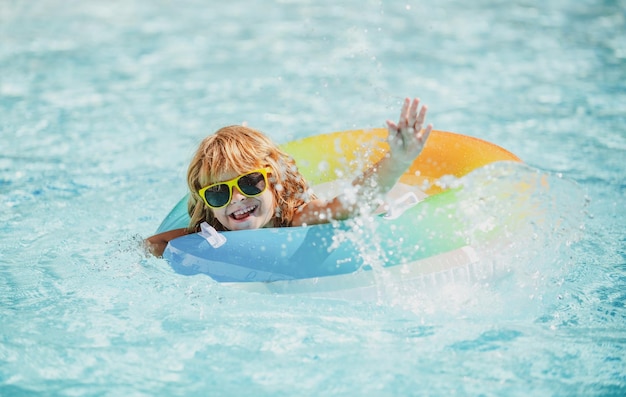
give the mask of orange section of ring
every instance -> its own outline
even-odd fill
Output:
[[[280,146],[297,161],[299,169],[313,185],[344,177],[352,177],[356,172],[364,169],[382,158],[388,150],[387,138],[387,130],[383,128],[368,130],[354,130],[314,136],[290,142]],[[510,152],[492,143],[476,138],[444,131],[433,130],[421,154],[401,178],[401,182],[411,185],[423,187],[427,194],[434,194],[442,190],[432,183],[444,175],[464,176],[473,170],[497,161],[509,161],[522,162],[519,158]]]

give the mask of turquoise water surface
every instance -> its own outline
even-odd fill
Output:
[[[146,1],[24,1],[0,1],[0,396],[134,396],[455,395],[620,396],[626,394],[626,39],[625,0],[423,1],[274,1],[270,2]],[[429,119],[436,127],[489,140],[517,154],[528,164],[513,171],[513,176],[541,175],[550,188],[533,198],[547,207],[542,223],[533,219],[513,243],[486,259],[515,269],[506,278],[469,283],[438,283],[428,291],[381,297],[374,303],[255,294],[228,288],[205,277],[176,275],[164,260],[145,256],[140,246],[184,193],[186,166],[200,139],[224,125],[246,122],[280,142],[331,131],[382,126],[387,118],[395,119],[404,96],[420,96],[430,107]],[[471,193],[495,177],[487,174],[467,189]],[[380,291],[394,290],[392,281],[381,278]],[[484,215],[499,208],[481,208]]]

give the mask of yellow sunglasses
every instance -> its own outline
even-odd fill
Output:
[[[199,190],[198,193],[206,205],[214,209],[221,208],[229,204],[232,198],[232,189],[235,185],[241,193],[248,197],[256,197],[263,193],[266,189],[268,184],[267,173],[272,171],[268,168],[261,168],[238,176],[230,180],[209,185]]]

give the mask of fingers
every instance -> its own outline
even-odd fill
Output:
[[[386,123],[389,131],[392,132],[398,132],[399,128],[394,122],[390,120],[386,120]]]
[[[428,124],[426,128],[420,131],[417,135],[416,138],[422,142],[426,142],[432,130],[433,126],[432,124]]]
[[[415,126],[416,122],[417,114],[417,110],[419,106],[420,100],[419,98],[415,98],[411,103],[407,116],[408,122],[408,126],[411,127]]]
[[[416,130],[420,130],[425,121],[428,108],[425,104],[420,110],[419,114],[413,124],[414,125]],[[418,102],[419,105],[419,99],[417,102]]]
[[[398,127],[403,129],[408,127],[409,125],[408,115],[410,104],[410,100],[409,98],[405,98],[403,105],[401,109],[400,116],[398,124]]]
[[[420,109],[420,99],[415,97],[412,101],[410,98],[405,98],[401,110],[399,120],[397,124],[389,120],[386,121],[387,127],[390,135],[396,135],[404,141],[410,135],[412,135],[419,140],[427,138],[432,129],[432,125],[427,126],[427,129],[423,131],[422,128],[425,122],[428,108],[425,104]]]
[[[397,124],[390,120],[386,120],[387,128],[389,133],[387,139],[390,146],[390,150],[394,153],[394,157],[398,158],[400,162],[407,160],[413,160],[415,156],[419,155],[424,147],[428,138],[433,128],[432,124],[428,124],[425,128],[422,128],[425,123],[428,107],[424,105],[420,107],[420,99],[415,97],[412,101],[409,97],[403,101],[399,120]]]
[[[397,125],[388,121],[388,127],[393,128],[397,131],[404,130],[410,128],[414,129],[416,132],[420,130],[425,120],[427,112],[427,106],[423,106],[419,109],[420,101],[419,97],[412,100],[409,98],[405,98],[401,109],[399,121]]]

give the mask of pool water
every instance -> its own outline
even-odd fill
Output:
[[[626,395],[626,40],[626,1],[581,0],[525,1],[280,1],[270,2],[140,1],[15,1],[0,3],[0,396],[307,395]],[[492,254],[491,262],[503,262],[516,270],[506,277],[472,283],[439,283],[434,288],[366,303],[285,295],[260,295],[228,288],[205,277],[176,275],[164,260],[145,256],[139,246],[185,192],[185,168],[200,139],[224,125],[246,122],[281,142],[326,132],[383,126],[385,119],[395,119],[404,96],[420,96],[430,107],[429,119],[436,127],[489,140],[515,153],[529,165],[515,170],[520,177],[538,173],[550,181],[550,189],[534,199],[546,203],[548,222],[519,237],[520,243]],[[394,290],[389,280],[381,279],[380,291]]]

